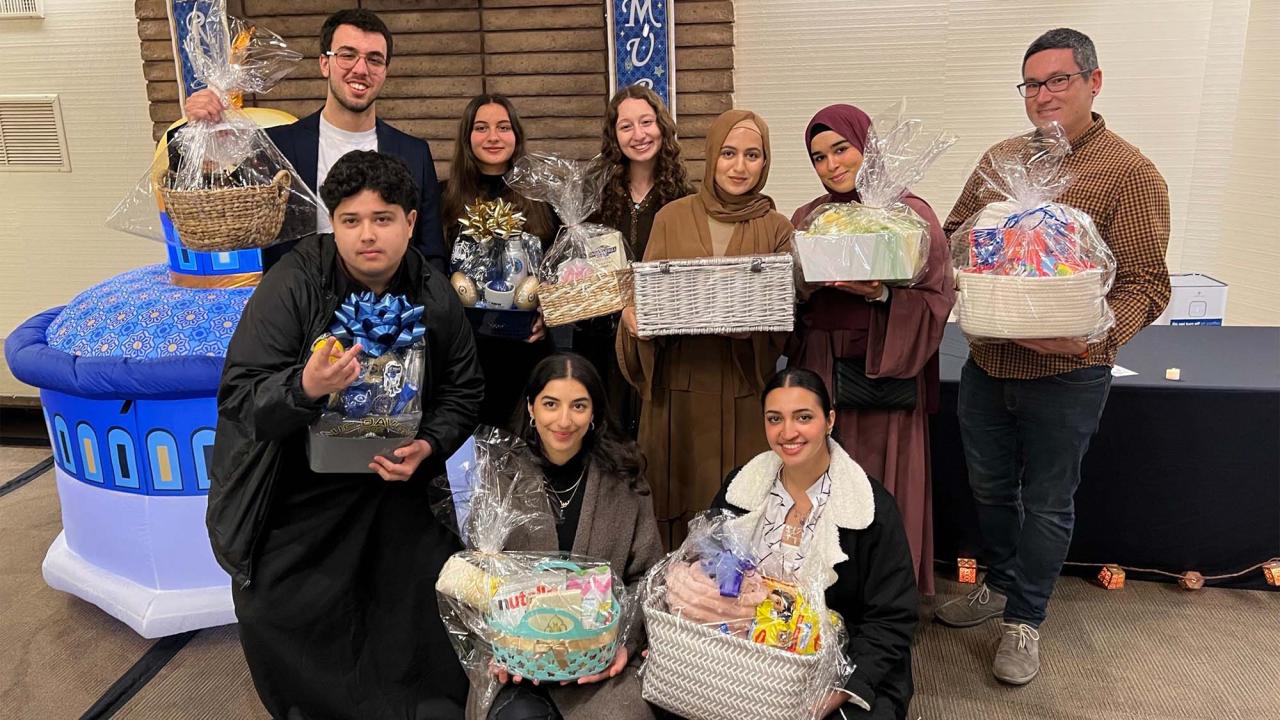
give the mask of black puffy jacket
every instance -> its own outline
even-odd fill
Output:
[[[354,290],[340,268],[336,246],[330,234],[305,238],[265,275],[247,304],[229,346],[218,395],[218,418],[211,467],[207,522],[215,558],[242,588],[252,579],[253,552],[267,516],[273,489],[280,472],[309,472],[307,467],[281,467],[286,463],[299,463],[299,455],[284,449],[302,447],[308,425],[318,417],[322,404],[309,401],[302,392],[301,375],[313,341],[326,331],[344,293]],[[405,293],[413,303],[425,306],[427,357],[420,387],[424,414],[416,437],[429,441],[433,451],[409,482],[427,482],[444,472],[444,462],[474,430],[484,387],[471,328],[446,277],[426,263],[416,249],[408,249],[391,291]]]

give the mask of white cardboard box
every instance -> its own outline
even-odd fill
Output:
[[[1170,302],[1164,312],[1152,323],[1158,325],[1222,325],[1225,313],[1228,285],[1206,275],[1196,273],[1170,274],[1172,290]]]

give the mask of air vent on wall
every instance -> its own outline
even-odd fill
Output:
[[[71,171],[60,110],[58,95],[0,95],[0,171]]]
[[[43,18],[44,16],[42,0],[0,0],[0,19],[23,18]]]

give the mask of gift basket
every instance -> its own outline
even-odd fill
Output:
[[[195,76],[218,94],[226,107],[219,122],[193,121],[170,133],[165,152],[158,152],[150,169],[111,214],[107,225],[119,230],[203,252],[223,252],[259,248],[313,234],[324,205],[311,189],[307,188],[287,160],[258,125],[237,109],[242,93],[265,93],[294,68],[302,54],[289,49],[280,37],[262,27],[234,18],[226,18],[224,0],[218,0],[210,11],[193,23],[184,43]],[[157,205],[163,213],[156,217]]]
[[[997,146],[977,169],[992,189],[1008,199],[987,205],[951,235],[953,258],[957,268],[957,312],[962,330],[973,340],[998,340],[1052,338],[1083,338],[1090,342],[1101,340],[1115,321],[1106,299],[1115,277],[1115,260],[1087,213],[1053,201],[1072,181],[1060,166],[1070,151],[1070,143],[1060,125],[1054,123]]]
[[[483,427],[475,434],[475,458],[463,464],[464,482],[437,481],[438,486],[467,487],[466,491],[453,490],[452,501],[439,506],[441,519],[466,518],[460,534],[467,549],[452,555],[441,570],[436,586],[441,614],[462,664],[488,704],[498,689],[491,676],[491,663],[523,678],[549,682],[570,681],[605,671],[630,636],[632,604],[623,583],[606,562],[582,556],[551,552],[503,551],[504,546],[524,546],[538,534],[554,539],[554,516],[544,480],[535,468],[525,443],[499,430]]]
[[[420,389],[425,359],[425,328],[422,322],[424,307],[412,305],[404,296],[385,295],[378,301],[371,292],[351,295],[337,310],[327,333],[316,340],[312,348],[319,348],[332,339],[331,362],[348,348],[360,345],[360,375],[349,387],[332,395],[318,420],[310,428],[308,446],[309,466],[315,473],[373,473],[368,464],[379,454],[397,463],[393,451],[413,441],[422,417]]]
[[[848,638],[839,615],[826,609],[822,583],[794,577],[785,580],[768,576],[751,549],[752,528],[742,526],[742,519],[723,512],[711,511],[692,520],[686,542],[647,573],[640,592],[650,650],[641,671],[643,699],[680,716],[702,720],[787,720],[816,717],[829,689],[843,686],[850,671],[844,652]]]
[[[793,239],[793,249],[807,282],[858,281],[877,280],[900,285],[909,285],[919,280],[925,272],[930,240],[928,224],[901,200],[909,188],[920,181],[931,164],[957,140],[948,133],[926,134],[920,120],[903,119],[900,104],[875,119],[868,129],[863,151],[863,161],[856,178],[856,186],[861,202],[823,204],[811,212],[802,222]]]
[[[576,161],[549,155],[530,153],[518,159],[506,176],[506,183],[526,197],[550,203],[564,223],[541,266],[542,282],[538,291],[546,326],[553,327],[619,312],[629,303],[631,288],[630,259],[620,231],[586,221],[599,207],[605,175],[598,160]]]
[[[452,285],[477,332],[487,335],[522,339],[530,335],[538,313],[538,279],[535,271],[542,259],[542,246],[539,238],[523,231],[525,217],[514,205],[500,198],[476,203],[465,207],[465,215],[459,222],[461,229],[453,244],[450,263]]]
[[[635,306],[638,336],[726,334],[745,332],[791,332],[794,324],[795,288],[793,274],[794,261],[790,254],[780,253],[749,256],[717,257],[641,262],[633,264]]]

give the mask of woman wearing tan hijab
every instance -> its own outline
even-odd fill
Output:
[[[767,449],[759,393],[775,370],[787,333],[744,333],[731,336],[694,336],[636,337],[634,308],[626,308],[618,337],[618,361],[627,379],[643,398],[638,441],[646,457],[660,532],[668,549],[684,541],[688,519],[709,507],[727,473]],[[789,252],[793,230],[786,217],[775,211],[774,201],[762,193],[768,174],[770,159],[768,127],[762,119],[746,110],[729,110],[717,118],[708,132],[705,175],[699,192],[670,203],[655,216],[644,261]]]

